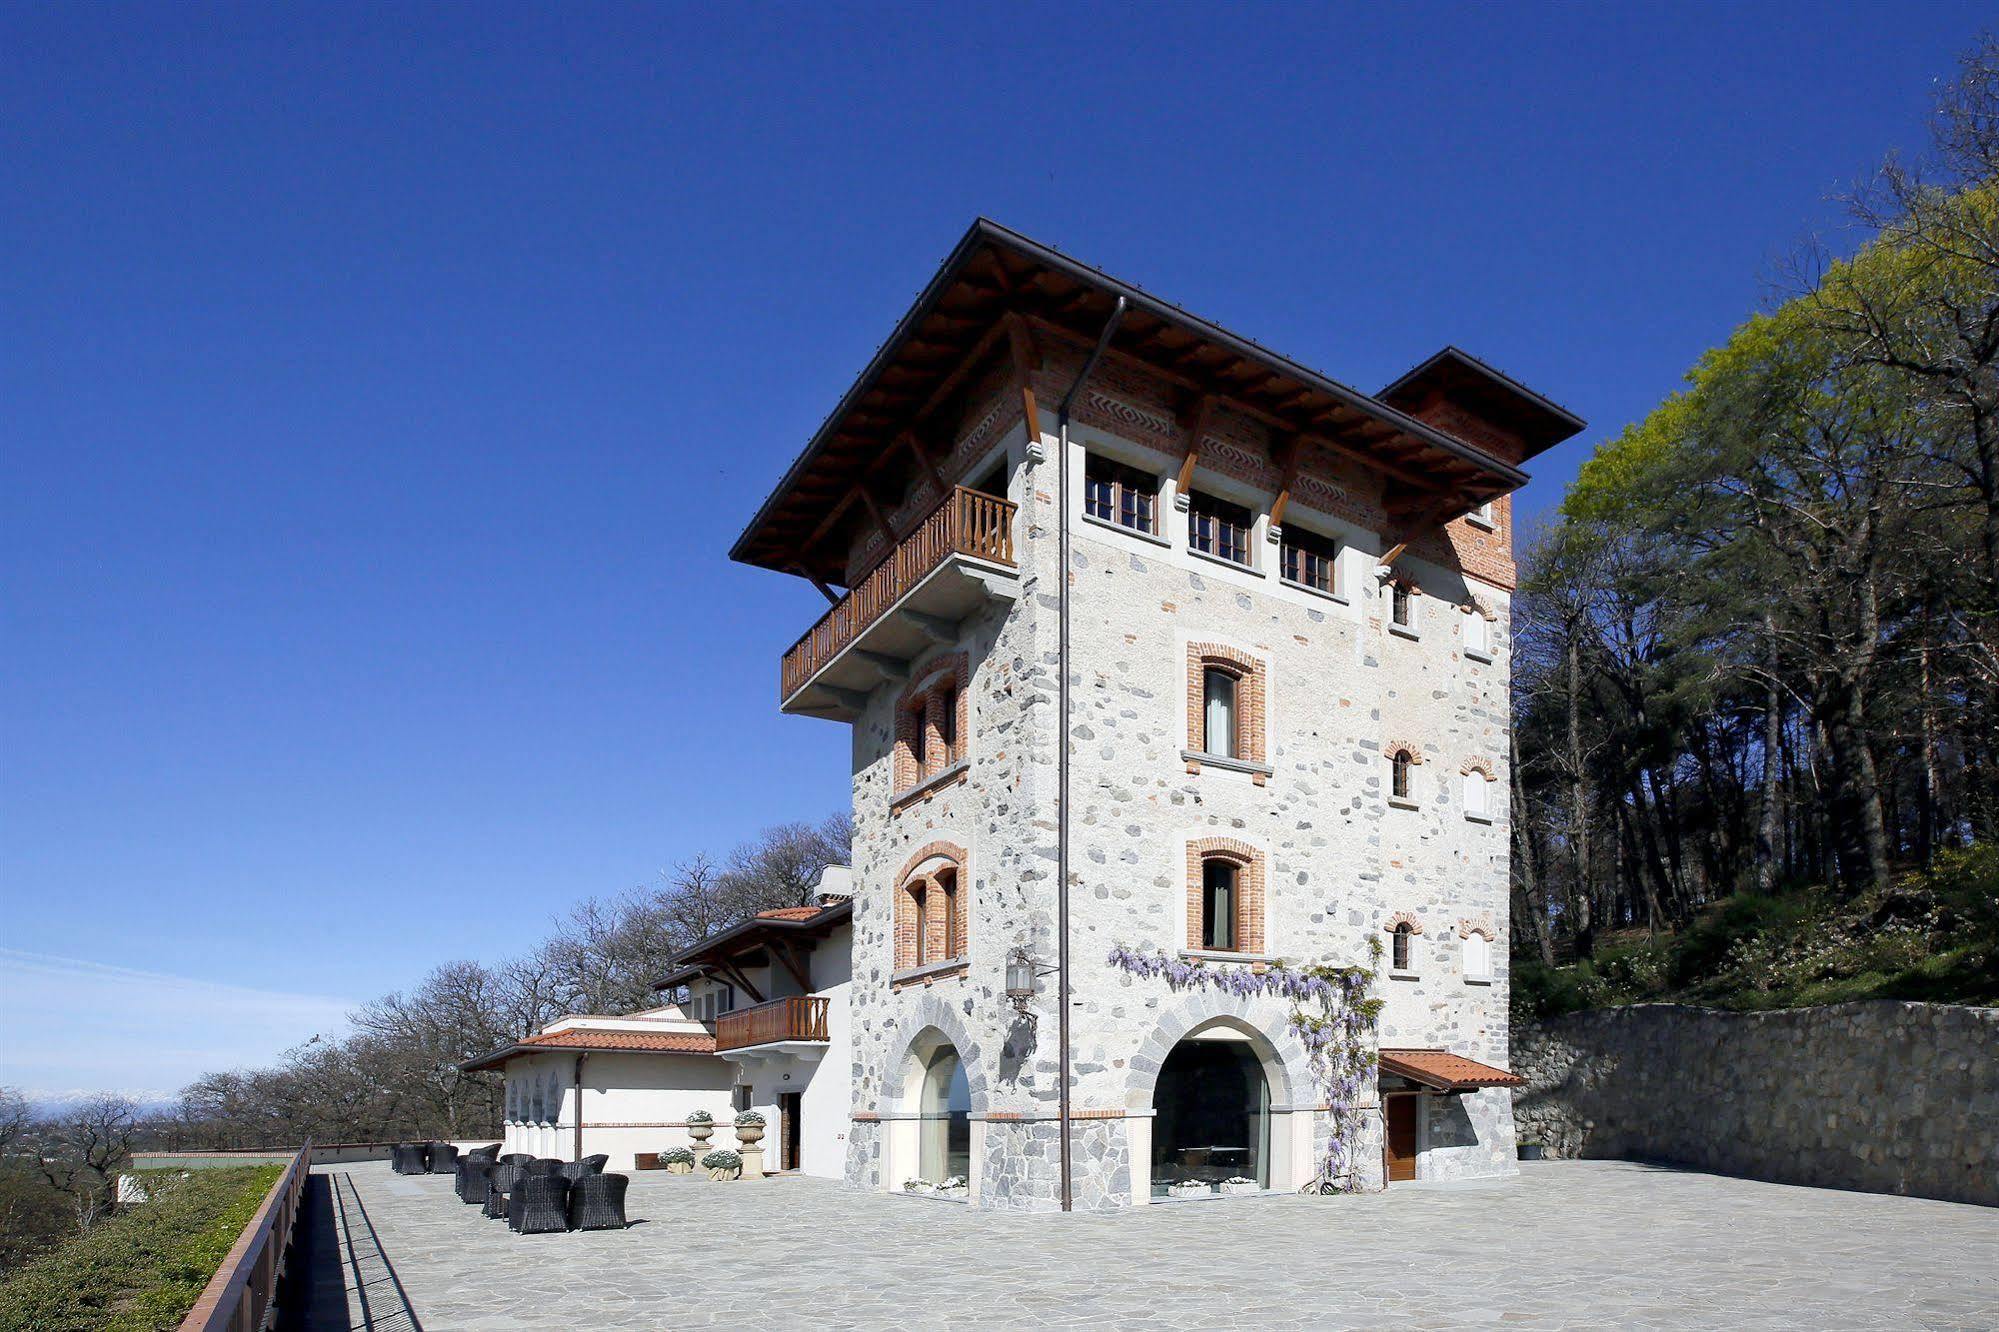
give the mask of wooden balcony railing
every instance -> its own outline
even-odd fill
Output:
[[[781,1041],[828,1041],[827,1022],[828,999],[819,995],[783,998],[721,1015],[717,1022],[715,1039],[717,1052]]]
[[[1013,525],[1016,504],[959,485],[929,517],[857,586],[851,589],[784,655],[781,674],[781,700],[790,698],[813,675],[847,647],[916,584],[952,554],[970,555],[1010,566],[1014,564]]]
[[[293,1242],[313,1159],[313,1145],[309,1139],[275,1182],[180,1326],[183,1332],[254,1332],[267,1326],[269,1312]]]

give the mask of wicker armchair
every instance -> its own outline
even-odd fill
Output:
[[[504,1163],[517,1166],[524,1166],[534,1159],[532,1155],[525,1153],[510,1153],[498,1158]]]
[[[503,1162],[493,1170],[490,1180],[492,1187],[502,1199],[496,1211],[489,1202],[486,1216],[503,1217],[507,1215],[507,1199],[517,1192],[520,1184],[527,1176],[523,1166]]]
[[[558,1233],[568,1230],[567,1207],[570,1182],[558,1174],[529,1176],[509,1199],[508,1219],[511,1228],[521,1234]]]
[[[397,1174],[424,1174],[428,1168],[428,1159],[425,1145],[416,1143],[397,1143],[392,1149],[392,1169]]]
[[[629,1179],[625,1174],[597,1174],[585,1175],[571,1185],[568,1208],[570,1228],[583,1230],[622,1229],[627,1225],[624,1208]]]
[[[489,1177],[482,1212],[483,1217],[493,1219],[503,1219],[507,1217],[508,1197]]]
[[[466,1158],[459,1161],[455,1169],[455,1191],[460,1199],[467,1204],[484,1202],[493,1173],[498,1168],[495,1162],[474,1158]]]
[[[497,1161],[501,1144],[495,1143],[473,1148],[462,1154],[467,1159],[491,1161]]]
[[[577,1161],[562,1163],[559,1172],[573,1183],[588,1176],[601,1175],[608,1160],[608,1155],[598,1154],[585,1157]]]
[[[534,1158],[525,1166],[529,1176],[541,1176],[559,1174],[563,1164],[560,1160],[553,1158]]]
[[[454,1173],[459,1159],[459,1150],[454,1144],[443,1142],[434,1142],[428,1145],[428,1171],[433,1174],[445,1174]]]

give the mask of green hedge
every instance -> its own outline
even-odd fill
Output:
[[[96,1227],[89,1233],[35,1259],[0,1284],[0,1330],[7,1332],[140,1332],[177,1328],[285,1168],[274,1165],[197,1171],[185,1178],[171,1172],[142,1175],[151,1198]]]

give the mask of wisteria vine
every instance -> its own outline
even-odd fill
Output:
[[[1213,966],[1160,952],[1147,954],[1116,946],[1108,962],[1133,976],[1162,979],[1174,990],[1211,988],[1242,999],[1268,995],[1292,1002],[1289,1027],[1305,1047],[1311,1071],[1328,1108],[1330,1133],[1319,1170],[1304,1191],[1316,1193],[1358,1192],[1361,1186],[1356,1170],[1364,1124],[1361,1109],[1363,1091],[1377,1064],[1375,1024],[1384,1003],[1371,995],[1382,950],[1379,938],[1370,938],[1370,965],[1356,966],[1269,964],[1261,969],[1235,964]]]

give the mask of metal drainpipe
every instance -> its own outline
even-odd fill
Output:
[[[1074,400],[1095,369],[1126,312],[1127,300],[1120,294],[1089,357],[1063,399],[1058,412],[1057,493],[1059,565],[1058,600],[1058,814],[1057,877],[1059,1105],[1061,1211],[1073,1211],[1073,1187],[1071,1079],[1069,929],[1070,647],[1071,597],[1070,593],[1071,529],[1068,508],[1067,466],[1070,413]]]
[[[588,1057],[588,1053],[579,1053],[575,1058],[573,1079],[575,1095],[574,1148],[572,1159],[580,1162],[583,1156],[584,1130],[583,1104],[584,1100],[584,1068]]]

